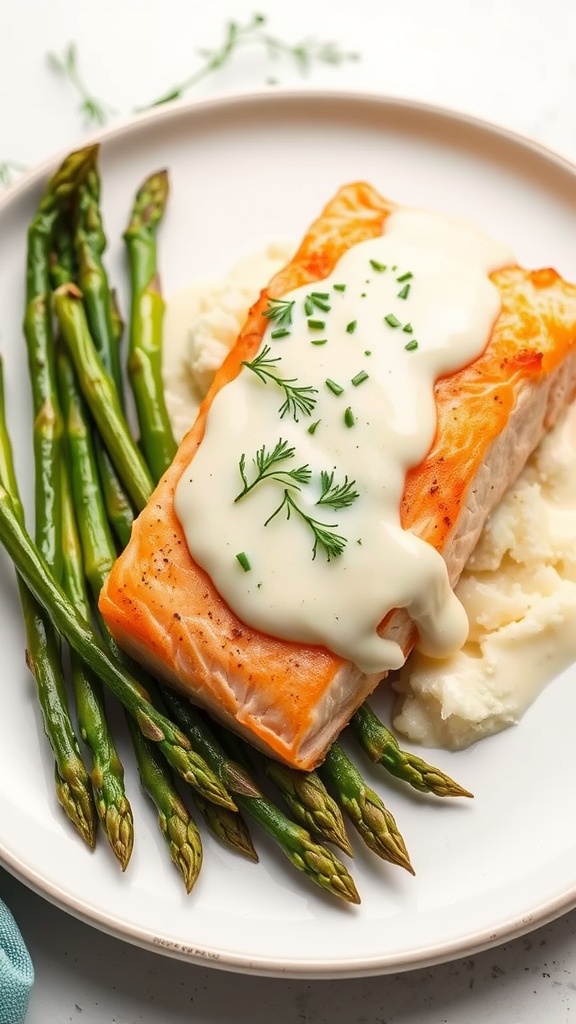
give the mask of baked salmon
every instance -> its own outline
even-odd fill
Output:
[[[211,405],[217,395],[261,349],[271,302],[298,288],[323,281],[351,247],[381,235],[396,205],[363,182],[342,187],[310,228],[292,261],[274,277],[255,303],[233,349],[223,363],[193,425],[146,507],[134,524],[131,541],[117,561],[101,593],[99,607],[106,624],[121,647],[158,676],[272,756],[303,770],[321,763],[326,751],[355,711],[382,679],[383,672],[363,672],[352,662],[323,646],[277,638],[248,625],[229,607],[206,572],[193,559],[174,505],[176,487],[202,442]],[[511,264],[490,274],[500,296],[501,309],[482,354],[457,372],[437,380],[434,387],[437,422],[435,438],[423,461],[407,471],[400,512],[402,527],[433,546],[444,558],[452,587],[456,583],[487,518],[542,437],[576,392],[576,288],[550,269],[531,272]],[[418,639],[415,624],[404,609],[383,610],[379,633],[397,640],[406,657]]]

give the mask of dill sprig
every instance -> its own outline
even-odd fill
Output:
[[[254,372],[265,385],[271,381],[279,386],[285,394],[285,400],[278,410],[281,419],[289,412],[296,423],[300,413],[307,416],[311,414],[316,404],[317,389],[313,387],[296,385],[297,378],[285,379],[274,372],[276,365],[281,361],[280,357],[269,357],[270,346],[266,345],[252,362],[243,361],[243,365]]]
[[[320,475],[321,479],[321,495],[315,504],[328,506],[336,510],[340,510],[351,506],[355,500],[359,499],[359,494],[354,488],[355,484],[355,480],[349,481],[346,475],[342,484],[334,484],[334,472],[322,471]]]
[[[266,318],[271,321],[276,323],[280,327],[287,327],[292,325],[292,311],[295,304],[295,300],[272,299],[268,300],[268,308],[261,314]]]
[[[318,521],[308,514],[296,503],[289,490],[285,488],[283,500],[263,525],[267,526],[284,508],[286,512],[286,519],[289,520],[293,511],[303,520],[310,529],[314,538],[312,553],[313,561],[316,557],[318,548],[321,548],[328,562],[342,554],[347,543],[347,539],[333,531],[338,528],[338,524],[328,524]]]
[[[252,460],[256,468],[256,476],[250,483],[246,473],[246,457],[243,452],[239,462],[239,471],[244,487],[235,499],[236,503],[247,494],[258,484],[266,479],[272,479],[287,486],[300,490],[300,485],[309,483],[311,479],[311,470],[307,464],[294,469],[279,468],[281,464],[295,458],[295,448],[289,446],[287,442],[280,437],[274,448],[268,451],[264,445],[256,452],[256,456]]]

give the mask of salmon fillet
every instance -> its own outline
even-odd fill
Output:
[[[148,505],[135,522],[130,543],[116,563],[102,591],[98,607],[118,645],[153,672],[269,754],[300,769],[312,769],[383,675],[364,675],[356,666],[322,647],[281,640],[245,625],[229,608],[205,572],[193,561],[173,505],[176,486],[201,442],[212,399],[260,349],[267,321],[263,314],[271,297],[280,298],[297,287],[322,281],[349,247],[383,233],[387,216],[397,207],[365,183],[342,187],[309,230],[293,260],[273,278],[251,310],[237,342],[219,371],[194,423]],[[483,355],[460,371],[436,382],[437,427],[435,440],[425,459],[407,474],[401,510],[401,524],[434,546],[443,556],[454,586],[487,518],[544,434],[576,392],[576,288],[550,269],[531,272],[512,265],[491,275],[501,297],[501,311]],[[407,656],[417,638],[413,624],[404,610],[392,610],[383,619],[379,632],[397,640]]]

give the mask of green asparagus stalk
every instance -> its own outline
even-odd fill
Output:
[[[115,385],[122,404],[122,377],[119,350],[117,342],[117,327],[115,306],[102,257],[106,248],[106,240],[100,210],[100,181],[97,168],[93,167],[85,177],[77,193],[75,207],[74,249],[78,259],[78,284],[83,296],[86,314],[92,338],[103,363]]]
[[[347,869],[327,847],[315,841],[306,829],[289,818],[264,796],[252,797],[237,794],[236,799],[241,808],[253,817],[268,833],[296,868],[301,871],[314,883],[346,901],[357,904],[361,902],[353,880]],[[218,729],[222,744],[230,755],[248,771],[250,767],[242,741],[236,736],[228,731]]]
[[[81,756],[70,718],[60,659],[60,645],[47,618],[19,575],[18,585],[26,635],[26,653],[27,663],[36,683],[38,698],[43,717],[44,728],[55,758],[55,781],[57,798],[74,826],[91,848],[96,842],[96,817],[89,778]],[[0,481],[11,497],[15,516],[24,524],[24,511],[20,500],[13,462],[11,445],[6,422],[3,374],[3,365],[0,358]]]
[[[75,367],[81,389],[116,470],[127,492],[138,510],[142,510],[151,496],[153,485],[148,470],[128,428],[114,383],[106,372],[92,341],[83,307],[82,294],[72,282],[58,287],[54,294],[54,308],[61,332]]]
[[[168,193],[168,172],[162,171],[148,177],[137,193],[129,223],[124,235],[127,248],[131,285],[131,308],[128,365],[128,371],[137,410],[142,449],[154,480],[158,481],[173,460],[177,448],[166,407],[162,377],[162,333],[165,304],[161,293],[157,262],[157,231],[165,210]]]
[[[100,183],[98,171],[94,166],[78,189],[75,207],[74,249],[78,260],[78,284],[83,297],[88,326],[97,352],[106,371],[114,383],[121,406],[123,406],[123,398],[119,343],[123,327],[115,296],[110,288],[102,257],[106,247],[106,242],[99,205]],[[95,434],[94,444],[99,470],[103,495],[109,521],[123,548],[129,542],[134,515],[131,504],[99,435]],[[71,280],[70,276],[57,282],[63,285]]]
[[[390,774],[406,782],[420,792],[432,793],[440,797],[470,797],[474,796],[439,769],[432,766],[414,754],[402,750],[394,735],[380,720],[366,702],[355,714],[350,722],[353,733],[364,751],[373,762],[381,764]]]
[[[258,862],[258,856],[244,819],[240,813],[230,811],[205,800],[196,790],[192,795],[194,801],[208,828],[218,840],[235,852],[240,853],[254,862]]]
[[[253,780],[248,770],[236,761],[231,759],[206,724],[204,717],[189,701],[171,689],[166,688],[163,692],[163,698],[168,707],[173,718],[180,726],[192,742],[193,747],[199,751],[224,785],[234,794],[256,797],[262,796],[261,790]]]
[[[168,762],[190,785],[199,787],[205,797],[232,809],[236,807],[229,795],[203,761],[191,748],[189,740],[172,722],[151,704],[145,690],[138,681],[110,657],[90,625],[76,609],[52,575],[45,561],[17,517],[9,494],[4,485],[0,483],[0,539],[20,574],[40,604],[48,614],[56,631],[63,636],[86,664],[96,673],[134,717],[144,735],[156,743]]]
[[[383,859],[404,868],[414,875],[406,847],[393,816],[376,793],[365,782],[361,774],[348,757],[339,743],[335,742],[330,749],[323,764],[319,770],[327,785],[331,786],[338,801],[368,847]]]
[[[127,867],[133,848],[134,832],[132,811],[125,792],[123,767],[111,736],[106,719],[101,683],[82,662],[75,653],[71,651],[71,672],[81,735],[91,752],[93,762],[90,777],[93,787],[97,811],[112,849],[124,871]],[[89,619],[90,611],[85,588],[81,554],[67,472],[64,467],[63,478],[62,526],[64,540],[63,546],[64,560],[63,585],[71,601]]]
[[[142,785],[157,807],[159,827],[167,844],[172,861],[181,873],[188,893],[193,887],[201,869],[203,852],[200,834],[186,806],[174,787],[172,776],[165,763],[160,757],[153,743],[144,737],[134,720],[128,714],[127,719]]]
[[[26,306],[23,326],[28,350],[34,419],[33,441],[35,474],[36,537],[40,550],[58,579],[62,569],[62,552],[60,531],[61,511],[61,456],[62,426],[55,385],[50,304],[50,251],[55,225],[78,185],[96,159],[97,147],[89,147],[68,156],[49,182],[28,230],[26,278]],[[56,758],[55,774],[58,798],[77,827],[90,844],[94,844],[96,819],[88,775],[82,760],[70,718],[60,658],[59,643],[39,608],[25,596],[20,586],[27,635],[28,660],[35,677],[46,731]],[[22,513],[17,502],[17,516]]]
[[[353,856],[353,851],[348,837],[340,808],[328,791],[317,772],[302,772],[266,757],[263,761],[265,773],[274,783],[280,791],[294,818],[314,834],[340,848],[349,856]]]
[[[60,465],[61,419],[56,396],[50,304],[50,282],[49,261],[52,239],[57,219],[70,200],[79,183],[95,163],[98,149],[92,146],[69,155],[49,182],[28,231],[26,290],[26,306],[23,326],[28,350],[34,414],[34,436],[36,512],[36,538],[41,550],[58,579],[60,575],[61,563],[59,528],[60,520]]]

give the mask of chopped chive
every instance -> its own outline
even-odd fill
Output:
[[[309,426],[307,432],[311,435],[313,435],[321,421],[320,419],[313,423]]]
[[[290,331],[284,328],[280,328],[271,332],[271,339],[277,339],[282,338],[290,335]]]
[[[315,338],[311,339],[311,344],[318,346],[321,346],[327,343],[328,339],[327,338],[317,339],[313,339]]]
[[[304,303],[304,307],[305,315],[308,317],[312,315],[314,311],[314,306],[312,300],[307,296]]]
[[[396,316],[392,312],[384,317],[384,321],[392,328],[396,328],[401,326],[401,323]]]
[[[362,370],[351,379],[352,385],[356,387],[368,379],[369,375],[366,371]]]
[[[315,307],[319,309],[323,312],[330,312],[331,308],[329,304],[323,300],[315,297],[312,300]]]
[[[412,334],[413,333],[413,329],[412,324],[408,323],[406,324],[405,324],[403,328],[402,327],[404,333]]]
[[[387,270],[387,266],[373,259],[370,259],[370,264],[373,269],[378,272],[383,272]]]
[[[413,276],[412,272],[406,272],[400,276],[396,279],[398,283],[402,283],[410,280],[414,277]]]
[[[352,334],[356,329],[357,325],[357,321],[353,320],[347,324],[346,329],[347,333]]]
[[[418,341],[414,339],[413,339],[404,346],[406,351],[412,351],[418,348]]]
[[[346,289],[346,284],[340,283],[333,285],[334,290],[341,292],[344,292]]]
[[[360,297],[364,298],[365,296],[366,298],[366,293],[364,292],[362,293],[361,293]]]
[[[337,383],[330,379],[326,379],[325,384],[334,395],[338,396],[342,394],[345,389]]]
[[[351,407],[347,407],[344,413],[344,420],[345,424],[349,429],[355,425],[355,418],[353,413]]]
[[[326,325],[325,320],[309,319],[308,318],[307,322],[309,329],[324,329]]]
[[[245,552],[237,553],[236,557],[243,570],[247,572],[251,570],[251,564]]]
[[[407,299],[409,295],[411,287],[409,283],[404,286],[398,294],[397,297],[403,299]]]
[[[312,291],[311,296],[314,298],[318,299],[325,300],[329,299],[329,293],[313,292]]]
[[[372,353],[371,350],[365,350],[364,353],[365,356],[371,356]]]

